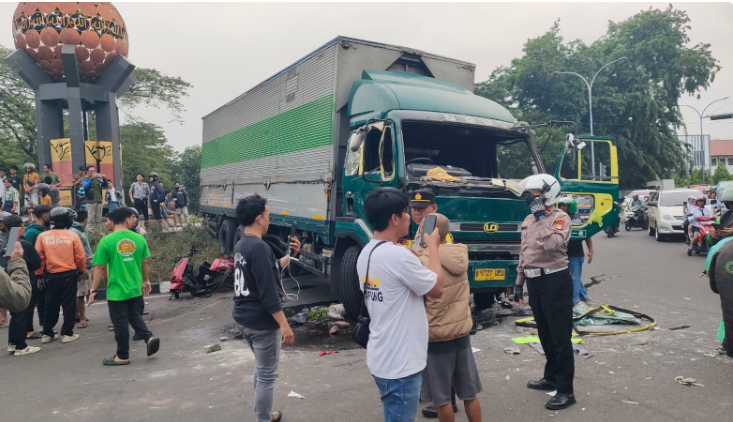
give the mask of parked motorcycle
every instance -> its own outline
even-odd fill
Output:
[[[625,230],[629,231],[633,228],[640,228],[646,230],[647,228],[647,221],[645,217],[645,213],[643,209],[635,210],[633,216],[626,219],[625,226]]]

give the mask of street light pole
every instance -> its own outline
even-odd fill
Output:
[[[681,107],[686,107],[690,108],[695,111],[698,115],[700,120],[700,132],[701,136],[700,140],[701,144],[702,160],[702,172],[701,170],[702,178],[702,183],[705,184],[705,165],[706,159],[705,152],[703,124],[703,120],[705,116],[705,112],[712,104],[729,99],[729,97],[725,97],[713,101],[706,106],[701,113],[695,108],[689,105],[678,105]]]
[[[563,74],[568,74],[577,76],[581,78],[585,83],[587,87],[588,91],[589,114],[590,132],[591,136],[594,136],[593,123],[592,94],[592,90],[594,82],[599,73],[604,69],[612,64],[622,60],[630,60],[625,56],[605,64],[596,72],[589,83],[586,78],[579,74],[575,72],[563,71],[557,71],[554,73]],[[594,144],[595,143],[591,142],[591,162],[592,175],[595,179],[595,167]]]

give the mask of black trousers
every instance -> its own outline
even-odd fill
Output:
[[[29,304],[25,310],[17,313],[10,313],[11,317],[9,328],[8,341],[8,345],[15,345],[17,350],[25,349],[27,345],[26,341],[28,321],[32,321],[34,311],[34,307]]]
[[[39,330],[42,331],[43,329],[45,310],[45,290],[39,288],[37,278],[31,275],[32,296],[29,305],[31,309],[30,316],[26,322],[26,332],[35,332],[33,320],[33,310],[37,308],[39,325]]]
[[[725,333],[723,344],[723,346],[726,350],[728,355],[733,357],[733,277],[731,277],[727,274],[724,274],[715,278],[716,286],[720,296]]]
[[[574,354],[571,341],[572,337],[572,315],[573,305],[572,301],[573,281],[569,271],[564,270],[559,272],[527,279],[529,301],[537,326],[538,334],[547,359],[544,372],[544,378],[551,382],[557,382],[557,393],[573,394],[574,362]]]
[[[134,199],[134,206],[135,208],[138,212],[141,218],[142,217],[145,221],[149,220],[149,216],[147,200],[139,199]]]
[[[122,301],[108,301],[109,314],[114,328],[115,338],[117,345],[117,350],[116,354],[118,358],[125,360],[129,359],[129,333],[128,324],[132,327],[136,334],[144,335],[145,344],[152,337],[152,333],[148,329],[143,319],[144,301],[143,296]]]
[[[63,309],[63,316],[64,320],[62,325],[61,332],[62,336],[72,336],[75,323],[76,301],[76,296],[78,288],[78,275],[76,270],[65,273],[49,275],[46,278],[45,307],[43,333],[45,335],[53,337],[53,330],[58,321],[60,308]]]

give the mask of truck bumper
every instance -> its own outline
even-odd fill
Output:
[[[468,275],[471,292],[479,292],[483,290],[494,290],[514,286],[516,282],[518,261],[514,260],[477,260],[469,262]],[[503,270],[505,278],[496,280],[476,280],[477,270],[488,270],[486,269],[494,270],[492,275],[496,278],[496,270]]]

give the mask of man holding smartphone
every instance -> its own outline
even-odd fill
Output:
[[[427,364],[428,324],[423,296],[440,299],[443,291],[443,281],[442,268],[438,254],[440,235],[437,230],[422,237],[430,253],[428,267],[423,266],[417,256],[399,244],[400,240],[408,235],[410,226],[409,199],[402,191],[392,188],[378,188],[369,193],[363,205],[366,217],[374,232],[373,240],[363,248],[357,262],[357,270],[367,309],[371,318],[369,339],[367,351],[367,365],[378,387],[382,403],[385,422],[412,421],[416,418],[423,372]]]
[[[256,194],[239,200],[236,210],[238,222],[243,228],[244,235],[234,248],[235,274],[233,318],[255,356],[254,389],[254,412],[257,422],[281,421],[283,412],[272,411],[274,386],[278,372],[280,347],[294,345],[294,336],[283,311],[282,300],[284,296],[281,274],[289,263],[290,257],[298,254],[301,246],[297,237],[289,236],[289,254],[277,260],[271,248],[262,238],[269,228],[269,211],[266,199]]]

